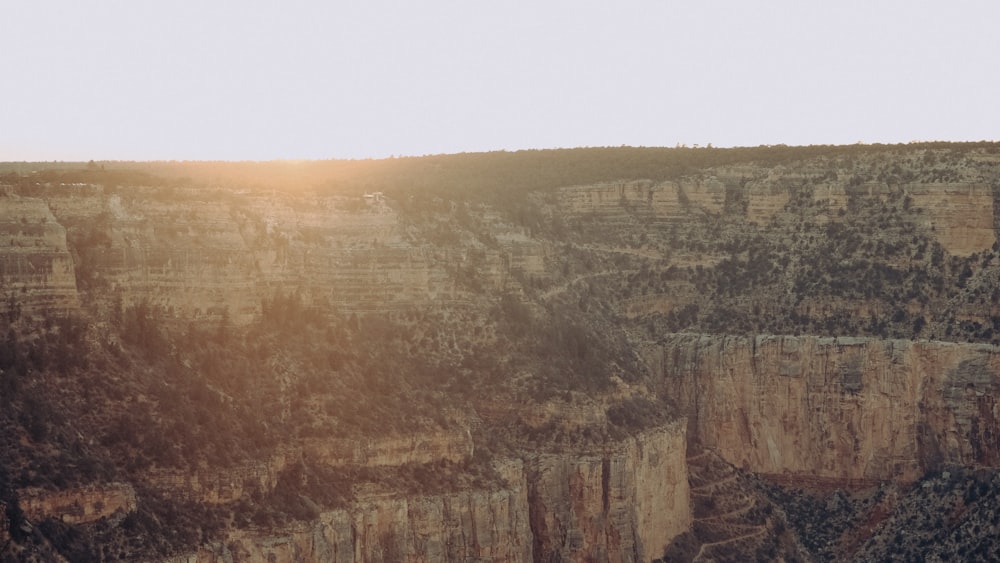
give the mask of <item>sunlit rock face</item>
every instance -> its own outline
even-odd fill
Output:
[[[361,499],[348,509],[324,512],[314,521],[284,529],[265,531],[234,531],[222,543],[202,548],[196,553],[172,559],[176,562],[211,563],[228,561],[279,562],[317,562],[414,561],[430,563],[440,561],[532,561],[531,531],[528,526],[528,510],[523,473],[514,466],[513,479],[504,489],[463,491],[445,495]]]
[[[544,454],[533,457],[527,463],[529,474],[529,501],[536,560],[583,561],[645,561],[659,556],[672,538],[687,529],[691,523],[685,447],[685,424],[678,424],[642,434],[621,444],[614,450],[600,454],[570,452],[565,454]]]
[[[904,190],[913,200],[914,204],[925,210],[928,226],[932,227],[939,241],[949,253],[957,255],[966,255],[990,249],[996,242],[993,196],[993,190],[990,186],[979,183],[950,183],[948,184],[912,184],[904,186]]]
[[[414,496],[397,495],[361,497],[348,509],[324,512],[316,521],[265,532],[233,531],[225,541],[171,561],[181,562],[260,561],[312,562],[321,561],[494,561],[647,561],[659,556],[672,538],[688,529],[692,522],[685,447],[685,425],[683,421],[618,442],[605,452],[539,453],[524,460],[506,460],[497,465],[506,485],[502,488],[462,491],[444,495]]]
[[[59,224],[44,200],[0,193],[0,289],[8,299],[12,298],[29,310],[59,310],[76,309],[79,305],[73,261],[68,248],[65,228]]]
[[[317,197],[232,193],[200,194],[195,190],[139,188],[120,194],[94,188],[74,198],[51,197],[54,217],[40,199],[28,204],[7,203],[15,220],[6,227],[14,235],[11,252],[4,253],[12,271],[29,275],[28,252],[16,249],[33,247],[36,262],[45,258],[48,277],[26,278],[20,283],[61,292],[73,276],[73,263],[66,252],[65,233],[55,216],[77,231],[76,266],[87,278],[87,291],[96,299],[118,294],[127,304],[144,300],[165,308],[174,318],[211,319],[226,313],[233,322],[245,323],[260,315],[260,301],[280,291],[298,293],[309,302],[355,311],[380,311],[439,303],[460,303],[469,299],[468,288],[457,285],[452,270],[459,268],[473,273],[490,290],[508,289],[512,272],[544,276],[544,247],[521,230],[500,222],[487,227],[496,242],[492,248],[473,242],[444,245],[414,237],[397,212],[384,202],[364,203],[360,197]],[[26,231],[19,216],[36,225]]]
[[[679,335],[665,335],[661,348],[651,354],[651,362],[660,367],[663,385],[678,391],[689,413],[690,438],[716,450],[731,463],[759,473],[859,482],[916,478],[925,471],[946,464],[995,466],[998,461],[999,411],[993,398],[1000,387],[1000,353],[993,346],[860,338]]]

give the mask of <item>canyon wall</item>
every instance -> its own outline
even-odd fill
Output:
[[[632,181],[562,188],[558,191],[560,212],[568,217],[598,216],[604,221],[624,223],[632,216],[663,220],[675,220],[696,214],[718,214],[724,212],[727,188],[733,198],[743,198],[745,205],[744,217],[751,222],[764,225],[786,210],[793,191],[806,190],[813,200],[827,209],[826,221],[845,212],[851,195],[883,199],[900,192],[911,200],[910,206],[921,209],[916,223],[931,232],[948,252],[955,255],[966,255],[990,249],[997,240],[994,227],[993,189],[989,184],[975,182],[887,184],[881,181],[855,185],[842,182],[819,181],[800,174],[783,171],[779,168],[762,177],[760,168],[755,170],[756,178],[725,176],[675,182]]]
[[[855,338],[714,336],[675,334],[665,336],[660,346],[646,350],[647,357],[661,377],[660,382],[689,413],[689,438],[719,452],[727,461],[754,472],[846,481],[910,480],[943,463],[996,466],[1000,460],[1000,409],[994,400],[1000,387],[1000,350],[991,346],[935,342]]]
[[[499,487],[458,491],[446,494],[407,496],[389,493],[362,493],[348,508],[323,512],[316,521],[295,524],[279,530],[234,530],[222,541],[171,561],[175,563],[209,563],[239,561],[310,562],[412,561],[423,562],[452,561],[647,561],[660,556],[671,539],[688,529],[692,521],[686,462],[686,426],[683,420],[630,437],[604,452],[527,453],[525,460],[509,459],[495,464],[503,485]]]
[[[286,447],[268,459],[246,463],[236,467],[217,470],[201,470],[153,469],[145,475],[146,484],[167,497],[198,503],[219,504],[233,502],[255,494],[266,495],[274,489],[282,472],[300,460],[326,467],[394,467],[408,464],[419,465],[446,462],[459,463],[472,457],[474,447],[470,434],[464,428],[448,431],[422,432],[404,436],[392,436],[362,440],[334,438],[308,438]]]
[[[531,457],[527,463],[529,501],[535,560],[543,561],[647,561],[660,556],[671,539],[689,528],[691,521],[686,461],[685,423],[681,421],[670,426],[645,433],[627,440],[613,451],[593,454],[543,454]]]
[[[360,499],[347,509],[324,512],[313,522],[295,524],[288,528],[269,532],[241,530],[232,531],[225,540],[202,548],[196,553],[171,559],[175,563],[209,563],[241,561],[257,561],[273,563],[309,562],[449,562],[480,561],[511,562],[532,560],[531,532],[528,525],[528,510],[523,471],[519,462],[508,462],[499,468],[507,483],[504,488],[489,490],[471,490],[439,495]]]
[[[415,236],[413,231],[385,201],[365,204],[360,197],[295,197],[233,192],[203,193],[193,189],[159,189],[137,187],[119,193],[92,186],[73,196],[54,195],[46,201],[12,197],[0,198],[0,206],[31,208],[31,214],[7,212],[13,220],[0,224],[0,233],[10,231],[13,251],[3,253],[9,270],[23,276],[38,269],[21,257],[30,246],[33,262],[44,261],[46,279],[22,281],[44,289],[45,283],[75,299],[74,263],[66,249],[65,231],[58,221],[76,233],[75,265],[92,296],[120,295],[126,304],[145,300],[160,306],[177,319],[217,318],[225,311],[235,323],[247,323],[260,313],[260,302],[277,291],[298,293],[308,303],[327,303],[348,311],[380,310],[468,300],[468,289],[456,282],[455,269],[472,272],[492,290],[507,290],[513,273],[545,275],[545,246],[497,217],[486,217],[486,229],[495,242],[491,248],[476,240],[448,240],[448,244]],[[26,229],[39,233],[28,241]]]
[[[136,493],[132,486],[126,483],[110,483],[60,491],[48,491],[40,489],[21,489],[18,493],[18,503],[26,518],[38,523],[48,518],[53,518],[69,524],[80,524],[92,522],[108,517],[119,516],[123,517],[137,508]]]
[[[44,200],[17,196],[0,192],[0,289],[6,295],[12,295],[28,309],[72,309],[79,306],[73,260],[68,249],[66,231],[57,221]],[[24,299],[24,292],[30,289],[30,299]]]
[[[989,185],[978,183],[951,183],[949,184],[910,184],[903,187],[905,192],[913,199],[913,205],[920,207],[927,218],[927,225],[933,229],[938,240],[950,254],[965,255],[989,249],[997,242],[994,225],[993,189]]]
[[[334,304],[343,309],[369,310],[468,300],[468,288],[461,286],[461,272],[472,272],[492,290],[517,289],[514,273],[540,278],[549,275],[546,244],[494,213],[477,211],[490,244],[447,233],[452,215],[429,221],[444,230],[417,234],[388,202],[363,203],[359,197],[291,197],[265,194],[134,187],[126,191],[86,185],[73,195],[55,193],[43,199],[0,194],[0,273],[6,288],[31,287],[25,301],[30,308],[75,308],[80,304],[76,286],[95,295],[120,295],[126,303],[149,300],[181,318],[219,317],[225,310],[234,322],[250,322],[260,311],[260,301],[278,289],[295,289],[308,301]],[[659,222],[736,212],[735,199],[743,199],[745,219],[764,225],[784,211],[794,190],[810,189],[814,200],[827,206],[830,221],[846,209],[850,192],[880,198],[900,189],[921,212],[914,220],[933,234],[950,253],[961,256],[988,249],[997,241],[994,231],[993,190],[989,184],[972,182],[847,185],[844,181],[819,182],[779,169],[719,170],[720,176],[694,177],[673,182],[629,181],[561,188],[555,192],[556,211],[566,219],[596,217],[625,225],[637,218]],[[71,249],[67,244],[67,230],[73,233]]]
[[[595,213],[605,219],[615,217],[624,218],[628,213],[659,219],[675,219],[693,213],[719,213],[723,210],[726,194],[726,186],[714,178],[704,180],[696,179],[657,183],[646,180],[617,182],[585,186],[573,186],[557,190],[561,215],[573,218]]]

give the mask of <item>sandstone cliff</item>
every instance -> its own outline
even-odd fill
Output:
[[[371,438],[367,440],[309,438],[284,448],[266,460],[260,460],[224,470],[187,470],[153,469],[144,476],[146,484],[168,497],[193,502],[213,504],[229,503],[255,495],[266,495],[274,489],[282,473],[300,459],[322,467],[339,468],[352,467],[356,468],[389,467],[432,464],[444,461],[458,463],[472,458],[474,445],[467,430],[459,429],[454,431],[418,432],[405,436]]]
[[[135,490],[128,483],[114,483],[101,486],[90,486],[82,488],[59,491],[47,491],[36,489],[22,489],[19,493],[19,505],[25,517],[32,521],[40,522],[47,518],[54,518],[69,524],[80,524],[93,522],[108,517],[123,517],[136,509],[137,499]]]
[[[76,235],[76,272],[86,278],[90,299],[105,299],[118,294],[126,304],[144,300],[162,306],[178,319],[218,318],[225,311],[233,322],[244,324],[260,315],[260,301],[278,291],[299,293],[311,303],[324,303],[353,311],[389,310],[441,302],[469,301],[468,289],[457,285],[452,272],[458,268],[487,283],[488,290],[507,289],[512,273],[544,275],[544,247],[498,217],[484,218],[493,248],[471,239],[445,248],[431,240],[414,238],[411,226],[401,220],[398,212],[384,202],[365,205],[359,196],[283,197],[259,193],[226,192],[205,194],[198,190],[137,188],[123,193],[93,186],[73,197],[53,196],[48,199],[55,217],[42,200],[10,197],[3,199],[15,220],[5,228],[13,234],[7,269],[22,277],[33,271],[36,278],[21,280],[76,300],[72,261],[66,252],[64,222]],[[26,235],[24,220],[35,226],[28,230],[51,232],[41,239],[21,240]],[[35,261],[45,258],[45,272],[25,262],[29,246]]]
[[[662,345],[647,356],[661,374],[661,385],[675,393],[689,412],[690,438],[718,451],[726,460],[753,472],[846,481],[910,480],[943,463],[995,466],[998,460],[998,410],[993,399],[1000,385],[1000,353],[992,346],[854,338],[709,336],[677,334],[663,337]]]
[[[202,563],[253,561],[284,563],[299,562],[326,562],[409,561],[430,563],[440,561],[531,561],[531,532],[528,526],[528,509],[524,478],[519,463],[510,463],[502,471],[509,479],[505,488],[493,490],[473,490],[444,495],[360,499],[348,509],[324,512],[317,521],[297,524],[285,530],[257,531],[233,531],[223,542],[202,548],[195,554],[174,558],[171,562]]]
[[[544,454],[533,456],[528,461],[528,489],[535,559],[542,561],[647,561],[659,556],[672,538],[688,529],[691,523],[686,461],[685,424],[678,423],[669,427],[649,432],[628,440],[614,450],[600,454]]]
[[[669,541],[692,525],[685,448],[685,425],[683,421],[624,440],[603,453],[528,453],[525,462],[510,459],[496,465],[504,485],[499,488],[470,490],[441,495],[401,496],[398,492],[363,493],[346,509],[323,512],[315,522],[301,522],[279,530],[233,530],[223,541],[170,561],[190,563],[244,561],[310,562],[321,561],[531,561],[536,560],[585,561],[647,561],[659,556]]]
[[[74,309],[79,306],[73,263],[67,244],[66,231],[49,209],[44,200],[0,193],[0,289],[5,292],[18,295],[30,292],[30,298],[23,304],[30,309]]]

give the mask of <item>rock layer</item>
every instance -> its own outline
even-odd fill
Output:
[[[600,454],[582,455],[578,453],[537,455],[527,463],[531,525],[535,543],[535,559],[542,561],[647,561],[659,556],[672,538],[686,530],[691,522],[685,451],[685,423],[680,423],[629,439],[616,450]]]
[[[507,479],[507,486],[500,489],[463,491],[449,494],[411,497],[361,499],[346,509],[325,512],[315,521],[268,533],[243,530],[234,531],[223,541],[172,561],[190,563],[209,563],[238,561],[285,562],[332,562],[405,561],[424,562],[477,561],[532,561],[532,551],[524,473],[519,462],[509,462],[499,469]]]
[[[682,421],[629,438],[603,453],[581,454],[577,452],[531,454],[526,461],[509,460],[496,465],[505,487],[421,496],[364,496],[345,509],[323,512],[317,520],[274,531],[235,530],[223,541],[170,561],[178,563],[209,563],[239,561],[283,562],[440,561],[647,561],[660,556],[670,540],[690,527],[691,515],[685,444],[686,425]]]
[[[732,337],[674,334],[665,336],[661,346],[646,355],[662,376],[661,384],[677,392],[678,402],[689,410],[690,437],[719,452],[729,462],[755,472],[839,480],[910,480],[943,463],[996,466],[1000,449],[1000,410],[994,398],[1000,387],[1000,350],[992,346],[859,338],[780,337]]]
[[[74,267],[67,243],[66,230],[58,222],[44,200],[0,193],[0,289],[20,300],[27,309],[72,309],[79,306]],[[29,289],[31,294],[23,295]]]
[[[23,489],[19,491],[19,505],[26,518],[32,521],[39,522],[48,518],[53,518],[69,524],[83,524],[114,516],[123,516],[135,510],[137,506],[137,499],[135,491],[132,486],[126,483],[111,483],[61,491],[47,491],[39,489]]]

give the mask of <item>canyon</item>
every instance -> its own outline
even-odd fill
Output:
[[[908,488],[948,468],[991,472],[1000,466],[1000,315],[998,231],[1000,150],[987,146],[834,147],[819,153],[759,149],[751,159],[717,150],[718,162],[663,175],[573,178],[539,187],[476,191],[460,160],[385,162],[383,173],[335,188],[269,189],[205,175],[192,165],[179,180],[168,165],[103,177],[94,169],[0,179],[0,273],[7,344],[0,362],[5,406],[3,442],[11,453],[0,474],[0,549],[13,560],[145,559],[187,563],[243,561],[609,561],[696,560],[744,549],[765,536],[791,560],[828,557],[794,529],[794,518],[753,479],[814,494]]]

